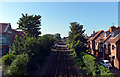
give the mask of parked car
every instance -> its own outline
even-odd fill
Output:
[[[112,68],[112,65],[109,60],[101,60],[103,61],[99,61],[99,65],[100,64],[107,68]]]

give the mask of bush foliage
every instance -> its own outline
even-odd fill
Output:
[[[15,59],[9,67],[7,71],[7,74],[12,77],[17,77],[24,76],[24,74],[26,70],[26,66],[28,62],[29,61],[28,56],[27,54],[20,54],[22,55],[17,55],[16,59]]]
[[[8,53],[8,54],[3,56],[2,59],[2,63],[3,67],[7,67],[10,66],[10,65],[12,62],[16,57],[13,53]]]
[[[88,76],[89,74],[96,75],[96,67],[95,58],[92,56],[87,54],[83,56],[83,61],[85,65],[85,71],[86,69]]]
[[[85,70],[86,74],[90,76],[114,76],[114,74],[110,72],[110,70],[109,69],[104,67],[105,66],[101,66],[95,62],[96,60],[94,57],[84,52],[81,52],[80,55],[81,56],[76,58],[79,59],[74,61],[77,62],[77,63],[81,69]]]

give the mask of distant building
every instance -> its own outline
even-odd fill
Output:
[[[106,59],[110,60],[113,65],[114,66],[118,69],[120,69],[120,27],[111,26],[109,29],[110,30],[104,31],[102,30],[100,31],[95,32],[94,30],[93,35],[92,33],[88,41],[89,53],[91,53],[91,54],[96,56],[98,59],[103,60],[101,59]]]
[[[14,42],[16,34],[18,37],[22,37],[22,33],[23,34],[25,33],[21,31],[17,31],[11,28],[11,24],[9,23],[0,23],[0,56],[4,55],[10,51],[8,50],[11,50],[12,43]]]

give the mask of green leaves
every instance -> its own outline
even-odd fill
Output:
[[[45,59],[47,55],[49,55],[51,49],[54,45],[55,38],[53,36],[45,35],[41,36],[43,37],[38,37],[38,39],[36,39],[32,37],[27,34],[23,35],[23,38],[17,38],[17,37],[16,35],[16,39],[12,47],[12,50],[16,52],[13,53],[17,55],[20,54],[24,54],[22,53],[28,54],[28,56],[30,60],[34,60],[35,61],[39,64],[43,61],[44,57]]]
[[[13,53],[8,53],[8,54],[3,56],[2,59],[2,63],[3,67],[7,67],[10,66],[10,65],[12,62],[16,57]]]
[[[83,61],[86,67],[85,66],[85,70],[89,73],[87,74],[91,74],[92,72],[92,75],[96,75],[96,70],[97,66],[96,68],[95,58],[92,56],[87,54],[83,56]]]
[[[57,43],[61,40],[61,37],[59,33],[56,33],[54,36]]]
[[[41,16],[39,15],[32,15],[24,14],[26,15],[22,14],[22,17],[18,20],[17,24],[20,25],[17,27],[20,27],[16,29],[21,29],[25,32],[34,37],[38,37],[39,33],[40,34],[42,33],[38,30],[42,29],[40,28],[41,24]]]
[[[98,65],[98,70],[99,68],[100,75],[108,76],[112,76],[114,74],[109,72],[111,71],[107,68],[106,68],[103,66]]]
[[[20,54],[22,55],[17,55],[15,60],[14,60],[10,66],[7,71],[7,74],[12,77],[24,76],[24,74],[26,70],[26,66],[29,61],[28,55],[26,54]]]
[[[86,74],[90,76],[101,77],[105,76],[110,77],[108,76],[112,77],[113,76],[114,77],[114,74],[110,72],[110,70],[109,69],[104,67],[105,66],[101,66],[94,61],[96,60],[95,57],[92,56],[84,52],[81,52],[80,55],[82,57],[78,58],[78,57],[76,58],[80,59],[79,62],[76,63],[79,64],[79,67],[84,70],[85,70]],[[77,59],[77,61],[78,61],[78,60]]]
[[[80,45],[80,44],[85,42],[84,34],[85,30],[83,30],[83,25],[81,25],[76,22],[71,22],[73,23],[69,23],[71,24],[70,28],[69,37],[69,41],[70,39],[69,43],[73,44],[72,48],[78,46],[76,45]]]

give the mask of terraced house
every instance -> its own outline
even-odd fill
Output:
[[[118,69],[120,69],[120,27],[111,26],[107,31],[103,31],[103,30],[95,32],[94,30],[92,35],[91,33],[91,35],[88,41],[89,53],[91,53],[91,54],[96,56],[97,58],[101,60],[106,59],[110,60],[113,66],[114,66]]]
[[[21,31],[16,31],[16,30],[11,28],[11,24],[9,23],[0,23],[0,56],[5,55],[7,53],[8,53],[9,50],[11,50],[12,43],[14,42],[16,34],[18,37],[22,37],[22,33],[23,34],[25,33]]]

